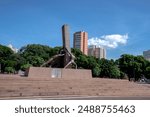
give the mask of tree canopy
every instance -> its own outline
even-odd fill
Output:
[[[5,71],[5,67],[14,66],[16,62],[11,60],[11,56],[14,54],[12,50],[8,47],[6,46],[0,45],[0,59],[1,71],[4,72]]]
[[[115,78],[119,78],[121,79],[126,77],[130,78],[128,79],[135,78],[135,80],[137,80],[143,75],[148,78],[150,78],[150,62],[146,60],[145,60],[143,56],[135,56],[127,54],[120,55],[122,56],[116,60],[98,59],[92,56],[88,56],[83,54],[82,53],[79,49],[72,48],[71,50],[75,57],[75,62],[77,63],[78,69],[91,69],[93,77],[100,77]],[[14,53],[11,49],[5,46],[1,45],[0,46],[0,58],[1,72],[4,73],[4,72],[9,73],[14,73],[21,69],[21,70],[25,70],[27,68],[31,66],[40,66],[50,58],[55,55],[60,51],[61,47],[55,47],[53,48],[48,46],[37,44],[30,44],[28,45],[23,47],[17,52],[19,53]]]
[[[117,63],[121,71],[128,75],[130,81],[130,78],[135,78],[136,82],[142,75],[148,76],[146,77],[150,78],[148,74],[147,70],[149,66],[149,64],[150,62],[146,60],[145,60],[143,56],[135,56],[127,54],[125,54],[121,56],[117,61],[118,61]]]

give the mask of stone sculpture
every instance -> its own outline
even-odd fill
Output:
[[[74,61],[75,57],[71,52],[70,44],[69,33],[69,26],[65,24],[65,25],[62,26],[62,33],[63,47],[59,52],[59,54],[55,55],[46,62],[45,63],[41,65],[41,67],[48,66],[54,68],[77,68],[77,66],[75,62]]]

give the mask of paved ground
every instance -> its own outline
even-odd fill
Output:
[[[0,74],[0,99],[96,99],[94,100],[101,99],[150,99],[150,84],[140,84],[132,82],[130,82],[126,80],[122,80],[108,79],[99,78],[83,79],[85,78],[79,79],[69,79],[69,77],[66,79],[52,79],[54,78],[48,79],[37,79],[33,78],[21,77],[17,75],[4,75]]]

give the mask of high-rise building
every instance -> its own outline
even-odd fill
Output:
[[[101,58],[99,59],[103,58],[106,58],[106,50],[105,49],[101,47],[97,47],[94,45],[90,46],[89,46],[88,50],[88,54],[89,56],[93,56],[97,58]]]
[[[143,55],[145,59],[150,61],[150,50],[146,50],[148,51],[144,51],[143,54]]]
[[[76,48],[80,49],[86,56],[88,53],[88,33],[83,31],[79,31],[81,32],[75,32],[74,34],[74,38],[73,47]]]

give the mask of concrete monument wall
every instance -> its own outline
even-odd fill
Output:
[[[88,78],[92,78],[91,70],[79,69],[62,69],[62,78],[74,78],[78,79],[83,78],[84,79]]]
[[[49,68],[43,67],[30,67],[27,71],[26,75],[31,78],[48,78],[46,77],[51,76],[51,73]]]
[[[50,78],[60,78],[67,79],[65,78],[70,79],[83,79],[92,78],[91,70],[79,69],[69,69],[57,68],[53,68],[37,67],[30,67],[27,72],[27,76],[30,78],[43,78],[41,79],[47,78],[45,79]]]

